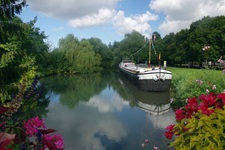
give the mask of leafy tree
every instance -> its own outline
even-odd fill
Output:
[[[101,62],[102,67],[106,69],[110,67],[112,67],[112,62],[113,58],[112,55],[112,51],[106,46],[108,45],[103,44],[101,40],[98,38],[92,38],[88,39],[88,40],[92,46],[95,53],[100,55],[102,59],[102,64]]]
[[[131,32],[133,33],[129,33],[125,35],[124,39],[120,42],[119,42],[118,46],[114,49],[113,53],[114,59],[114,64],[117,65],[119,64],[122,59],[132,59],[136,61],[137,62],[145,62],[145,58],[143,58],[143,54],[141,58],[140,55],[142,54],[137,53],[135,56],[134,53],[135,53],[147,43],[145,40],[144,36],[139,33],[135,31]],[[148,52],[147,49],[146,52]]]
[[[59,48],[54,50],[55,51],[51,52],[52,57],[51,57],[54,62],[56,66],[52,67],[59,71],[60,72],[67,72],[71,74],[76,73],[88,73],[100,70],[101,61],[101,57],[100,55],[95,53],[92,46],[89,41],[90,40],[83,39],[80,41],[72,34],[68,34],[66,37],[59,40]],[[54,58],[53,55],[57,57]]]
[[[175,60],[178,64],[179,62],[180,67],[182,64],[182,63],[186,62],[187,58],[186,55],[187,57],[187,53],[189,49],[188,49],[189,47],[188,42],[186,38],[188,34],[188,30],[186,29],[187,30],[182,30],[176,34],[176,39],[175,37],[176,42],[176,46],[177,45],[175,50],[174,55],[176,55]]]
[[[174,33],[170,33],[170,34],[166,36],[161,40],[158,43],[158,47],[157,45],[156,49],[160,49],[162,53],[162,57],[163,59],[168,61],[168,64],[172,65],[175,64],[174,58],[172,58],[176,55],[175,54],[174,52],[176,47],[175,40],[175,35]]]
[[[26,7],[26,0],[1,0],[0,3],[0,22],[2,21],[6,21],[10,19],[11,20],[14,16],[16,14],[20,14],[22,11],[22,9],[25,5]]]
[[[163,50],[162,56],[172,65],[185,63],[189,63],[194,64],[194,62],[199,62],[201,67],[203,62],[211,61],[216,62],[220,56],[224,56],[225,52],[225,47],[223,43],[225,42],[224,34],[225,32],[225,16],[210,17],[208,16],[196,21],[191,24],[189,29],[184,29],[177,33],[176,34],[172,33],[166,35],[163,39],[158,41],[157,45],[157,49]],[[207,49],[202,49],[206,46],[211,47]]]
[[[38,65],[42,64],[44,59],[41,59],[48,50],[48,48],[44,42],[44,37],[45,39],[44,33],[40,33],[39,29],[34,26],[35,20],[28,23],[23,23],[19,17],[15,17],[9,22],[2,22],[0,25],[0,82],[1,85],[16,85],[20,82],[26,82],[26,84],[30,84],[36,73],[37,73]],[[2,93],[7,93],[5,88],[4,91],[1,88]]]

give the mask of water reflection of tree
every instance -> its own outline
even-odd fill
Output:
[[[46,95],[44,94],[37,100],[25,100],[23,104],[17,113],[13,116],[15,119],[22,118],[25,120],[29,120],[27,119],[32,118],[36,116],[42,117],[43,116],[47,116],[48,111],[49,112],[48,108],[50,100],[44,96]]]
[[[9,91],[6,92],[10,93],[11,91],[11,99],[9,99],[6,101],[5,102],[5,106],[7,107],[11,107],[16,108],[19,104],[14,100],[17,99],[17,101],[22,100],[22,105],[20,105],[19,109],[14,111],[13,115],[11,116],[11,120],[18,121],[27,120],[36,116],[38,116],[41,118],[42,116],[46,116],[49,111],[48,108],[49,102],[50,102],[48,97],[45,97],[45,96],[47,92],[43,85],[42,85],[37,82],[33,82],[32,85],[28,86],[27,89],[21,92],[21,89],[22,87],[26,87],[25,85],[21,85],[19,90],[20,92],[18,92],[18,89],[12,90],[12,88],[11,87]],[[35,79],[36,81],[38,80],[36,79]]]
[[[97,74],[86,74],[70,76],[60,76],[50,77],[42,80],[42,81],[46,86],[48,90],[60,95],[60,102],[64,105],[68,106],[69,108],[73,108],[80,102],[87,102],[93,96],[100,93],[106,86],[106,83],[102,81],[102,77],[100,73],[95,73]]]
[[[131,107],[135,107],[136,105],[136,100],[133,95],[132,90],[127,89],[129,88],[124,87],[124,81],[121,81],[121,76],[117,73],[119,72],[110,72],[105,72],[93,74],[89,74],[85,75],[85,74],[70,76],[56,76],[43,79],[42,81],[48,90],[50,92],[57,93],[60,97],[60,102],[70,108],[74,108],[79,102],[88,102],[91,97],[98,94],[107,87],[110,88],[114,89],[125,101],[129,101],[129,103]],[[130,86],[131,88],[135,88],[134,86]]]
[[[111,80],[110,84],[114,90],[118,91],[117,92],[120,96],[121,97],[124,99],[122,100],[129,101],[129,103],[131,107],[135,107],[136,106],[135,102],[131,100],[131,95],[129,90],[125,88],[124,87],[124,86],[120,78],[121,77],[119,73],[115,73],[115,71],[111,76]]]

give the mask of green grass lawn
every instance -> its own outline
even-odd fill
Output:
[[[201,69],[181,68],[170,67],[166,68],[172,72],[172,83],[171,88],[174,98],[177,99],[185,100],[187,98],[200,95],[206,93],[206,88],[210,92],[214,92],[219,93],[223,92],[225,88],[225,74],[222,73],[222,70],[217,70]],[[200,84],[199,85],[196,81],[196,80],[200,80],[204,82]],[[213,90],[213,86],[216,86],[216,89]]]

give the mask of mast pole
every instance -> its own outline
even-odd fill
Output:
[[[151,55],[151,44],[152,40],[150,36],[149,45],[149,57],[148,64],[150,69],[151,61],[150,62]]]

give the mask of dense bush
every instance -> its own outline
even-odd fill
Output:
[[[198,97],[195,97],[187,99],[187,104],[183,107],[175,111],[176,118],[177,124],[168,126],[165,135],[168,139],[172,139],[173,135],[176,136],[174,141],[170,145],[177,149],[188,150],[210,150],[214,149],[221,150],[225,149],[225,119],[224,117],[225,113],[225,93],[221,93],[217,94],[213,93],[203,94]]]

